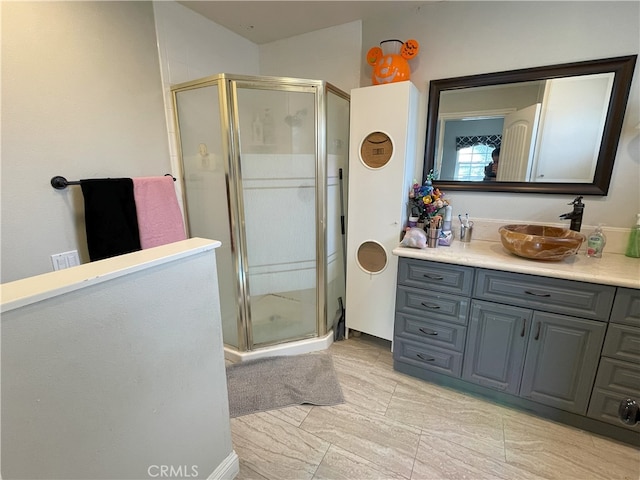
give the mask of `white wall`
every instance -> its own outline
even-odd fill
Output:
[[[261,45],[257,45],[173,1],[155,1],[154,6],[164,87],[167,92],[172,85],[220,73],[280,76],[324,80],[347,92],[359,86],[361,50],[361,21],[356,21]],[[286,5],[282,11],[286,16]]]
[[[221,73],[258,75],[259,59],[258,45],[211,21],[176,2],[170,1],[154,1],[153,6],[157,32],[157,39],[165,103],[166,122],[169,140],[172,170],[175,176],[180,178],[181,174],[171,93],[171,87],[177,84]],[[178,194],[181,204],[183,198],[182,183],[177,181]]]
[[[543,2],[497,1],[493,2],[435,2],[412,8],[410,12],[363,21],[363,44],[361,85],[370,85],[371,68],[366,64],[364,54],[369,48],[388,38],[408,39],[413,37],[419,41],[421,50],[417,58],[411,61],[412,80],[423,93],[418,158],[422,160],[426,122],[426,94],[430,80],[529,67],[633,54],[640,51],[640,2],[576,2]],[[631,228],[640,209],[640,131],[634,128],[640,121],[640,65],[636,65],[632,87],[615,164],[609,195],[605,197],[589,196],[584,199],[586,205],[583,226],[601,223],[614,227]],[[455,214],[468,212],[475,217],[524,221],[559,222],[558,215],[572,209],[566,205],[574,196],[560,195],[449,192]]]
[[[283,76],[327,81],[345,92],[349,93],[351,89],[359,87],[360,73],[360,62],[362,55],[362,21],[356,21],[269,43],[260,46],[260,75]]]
[[[173,475],[172,478],[230,478],[239,461],[232,447],[217,284],[215,242],[202,239],[191,239],[2,285],[2,476],[7,479],[138,479],[158,477],[160,464],[185,469],[189,475]]]
[[[153,5],[156,23],[164,87],[221,73],[228,73],[254,75],[258,73],[258,45],[211,21],[174,1],[155,1]]]
[[[61,175],[70,180],[97,177],[126,177],[160,175],[170,172],[170,167],[152,5],[144,2],[1,2],[2,36],[2,283],[52,270],[50,254],[78,249],[83,262],[88,260],[84,227],[82,194],[78,186],[56,191],[50,185],[51,176]]]

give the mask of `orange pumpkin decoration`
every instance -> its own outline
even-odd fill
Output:
[[[410,76],[410,68],[406,59],[399,55],[395,54],[389,54],[380,58],[376,61],[372,75],[372,81],[374,85],[397,82],[409,80]]]
[[[419,43],[413,39],[405,41],[401,48],[401,56],[408,60],[414,58],[419,52]]]
[[[371,65],[375,65],[378,59],[382,57],[383,55],[382,49],[379,47],[373,47],[368,51],[367,56],[367,62]]]
[[[410,67],[407,60],[414,58],[418,54],[419,48],[419,43],[415,40],[409,40],[401,44],[399,53],[384,53],[380,47],[372,47],[368,52],[366,57],[367,63],[373,66],[372,81],[374,85],[384,84],[409,80],[410,78]],[[399,44],[401,41],[394,41]]]

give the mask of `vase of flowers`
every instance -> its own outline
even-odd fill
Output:
[[[445,194],[433,186],[434,174],[432,169],[427,176],[423,186],[414,181],[409,193],[409,215],[413,217],[418,217],[418,224],[424,224],[426,231],[431,225],[441,229],[446,206],[449,205],[449,200],[445,198]]]

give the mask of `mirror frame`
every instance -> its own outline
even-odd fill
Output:
[[[614,79],[593,181],[592,183],[513,182],[481,182],[434,180],[439,188],[457,191],[478,191],[599,195],[607,195],[609,187],[633,75],[637,54],[611,58],[554,65],[443,79],[431,81],[429,91],[423,181],[434,166],[440,92],[475,87],[524,82],[539,80],[604,73],[614,73]]]

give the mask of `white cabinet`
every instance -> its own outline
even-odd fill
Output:
[[[410,81],[353,89],[351,93],[350,145],[349,154],[349,185],[347,245],[346,327],[391,341],[393,334],[397,258],[391,252],[398,245],[402,229],[406,221],[408,194],[416,173],[416,135],[419,92]]]

